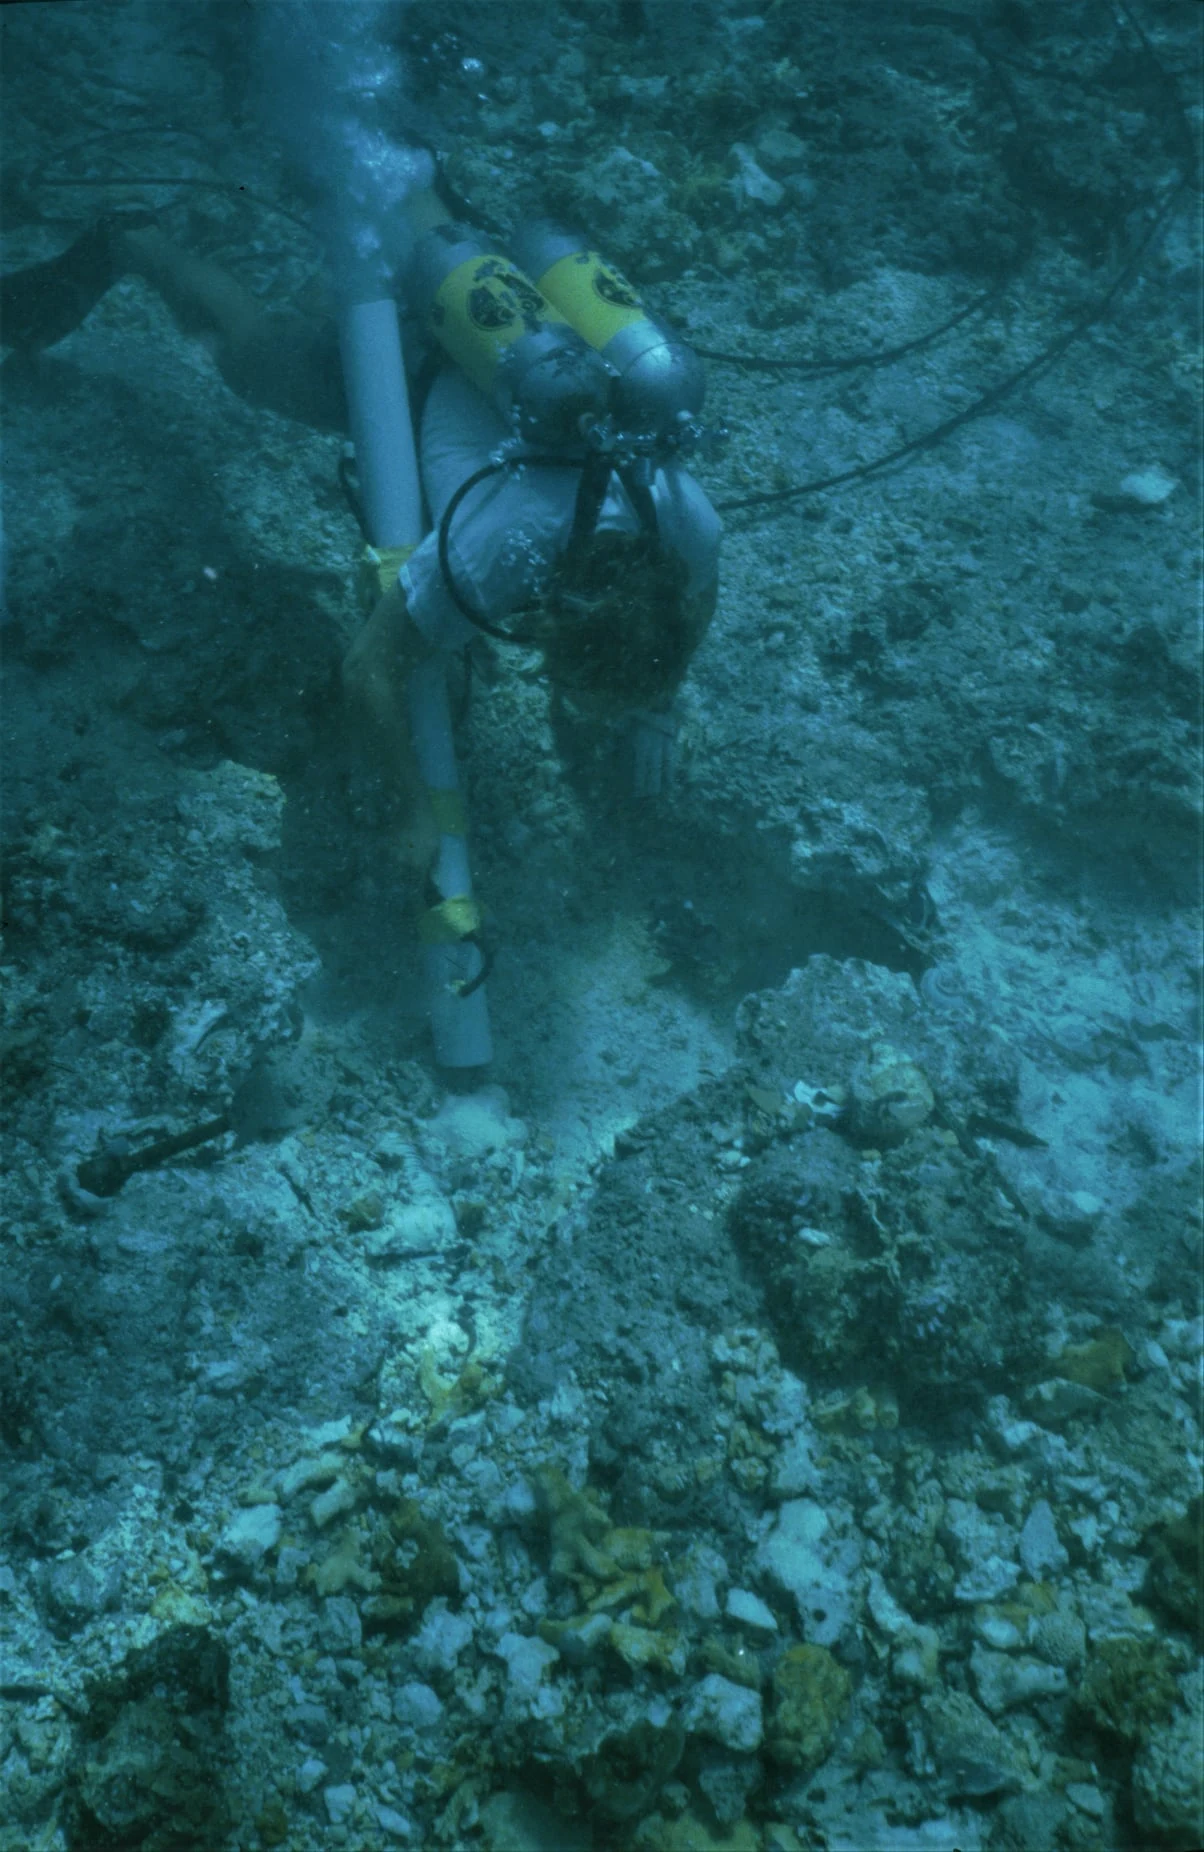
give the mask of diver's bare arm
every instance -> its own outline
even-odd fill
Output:
[[[718,584],[714,581],[700,595],[688,602],[685,610],[687,641],[682,657],[682,668],[675,681],[644,708],[631,711],[629,716],[628,747],[633,794],[640,799],[655,798],[667,791],[673,782],[677,763],[677,719],[675,699],[694,653],[707,631],[717,604]]]

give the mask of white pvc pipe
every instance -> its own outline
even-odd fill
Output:
[[[484,962],[479,947],[466,939],[425,947],[425,965],[433,1036],[439,1065],[460,1069],[486,1066],[492,1060],[492,1042],[485,986],[481,984],[464,997],[460,987],[476,979]],[[435,655],[418,664],[411,673],[408,692],[413,743],[420,773],[428,789],[445,793],[459,790],[448,699],[445,658]],[[437,891],[444,899],[471,895],[471,876],[465,836],[443,832],[431,873]]]
[[[340,314],[340,341],[346,395],[364,512],[372,543],[380,548],[415,545],[422,539],[422,505],[420,481],[395,302],[389,298],[347,304]]]
[[[382,547],[414,546],[423,538],[421,489],[395,303],[387,299],[346,304],[340,315],[340,339],[347,401],[365,518],[372,544]],[[476,945],[464,940],[425,948],[425,967],[436,1060],[446,1068],[484,1067],[492,1060],[492,1042],[484,985],[464,997],[459,989],[479,974],[483,956]],[[434,793],[458,792],[459,784],[447,694],[445,657],[436,656],[418,665],[410,677],[408,700],[414,747],[423,782]],[[470,896],[472,883],[464,835],[443,833],[430,874],[442,899]]]

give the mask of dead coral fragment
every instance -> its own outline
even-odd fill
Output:
[[[602,1585],[653,1567],[661,1555],[668,1538],[663,1534],[639,1528],[612,1526],[604,1503],[587,1487],[576,1491],[559,1468],[547,1463],[535,1475],[535,1488],[549,1529],[552,1573],[580,1582],[584,1576]]]
[[[348,1528],[322,1561],[309,1567],[308,1579],[316,1594],[321,1597],[340,1594],[351,1586],[365,1593],[374,1593],[380,1588],[380,1577],[360,1561],[361,1535],[355,1528]]]
[[[583,1572],[600,1580],[617,1572],[617,1566],[601,1547],[601,1542],[610,1526],[606,1508],[588,1488],[575,1490],[559,1468],[547,1463],[535,1473],[535,1487],[541,1510],[548,1522],[551,1547],[551,1569],[553,1574],[574,1577]]]
[[[759,1657],[742,1642],[730,1644],[721,1639],[707,1638],[700,1648],[699,1657],[708,1672],[714,1672],[734,1683],[758,1691],[764,1682]]]
[[[653,1568],[637,1573],[629,1573],[605,1584],[587,1603],[589,1613],[629,1611],[636,1621],[654,1626],[676,1606],[675,1598],[666,1587],[661,1568]]]
[[[418,1365],[420,1386],[430,1405],[432,1424],[444,1417],[456,1418],[470,1414],[498,1392],[499,1380],[489,1375],[478,1358],[471,1358],[466,1361],[455,1378],[444,1377],[437,1369],[433,1348],[425,1346]]]
[[[611,1625],[606,1642],[631,1670],[652,1668],[681,1676],[686,1668],[686,1649],[681,1637],[672,1631],[656,1631],[617,1620]]]
[[[659,1564],[667,1539],[664,1534],[637,1527],[611,1526],[604,1502],[587,1487],[577,1491],[559,1468],[549,1463],[535,1474],[536,1491],[549,1529],[552,1573],[574,1583],[586,1609],[566,1622],[544,1621],[539,1634],[569,1657],[586,1658],[604,1642],[632,1669],[651,1667],[680,1674],[685,1668],[685,1646],[679,1635],[658,1625],[676,1605]]]

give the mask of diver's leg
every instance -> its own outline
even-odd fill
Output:
[[[288,309],[270,309],[219,265],[174,245],[155,225],[122,232],[116,246],[122,270],[141,276],[160,294],[184,331],[212,337],[215,360],[228,386],[247,401],[322,429],[345,430],[346,422],[336,331],[332,323]]]
[[[409,867],[424,868],[430,864],[438,844],[438,830],[413,750],[408,715],[407,682],[415,663],[431,653],[408,616],[401,588],[395,584],[379,601],[346,654],[343,665],[344,691],[356,732],[382,776],[398,817],[397,847],[400,860]]]
[[[197,257],[171,242],[154,223],[118,233],[114,253],[120,274],[137,274],[159,292],[184,332],[214,334],[222,341],[235,345],[249,338],[263,310],[262,304],[226,271],[208,259]]]
[[[75,330],[108,289],[124,275],[138,274],[160,294],[184,331],[210,337],[218,367],[230,388],[249,401],[325,430],[347,429],[335,325],[294,311],[269,309],[219,265],[175,246],[146,214],[108,214],[99,219],[59,256],[0,278],[0,343],[29,352],[53,346]]]
[[[26,352],[35,352],[54,345],[73,332],[122,273],[115,249],[123,225],[147,224],[149,215],[139,214],[124,218],[112,214],[101,217],[56,257],[0,276],[0,344]]]
[[[52,346],[75,330],[108,289],[125,274],[139,274],[160,293],[185,331],[210,333],[235,346],[249,339],[262,306],[219,266],[174,247],[146,213],[129,216],[107,214],[97,220],[58,256],[0,278],[0,335],[5,345],[34,350]]]

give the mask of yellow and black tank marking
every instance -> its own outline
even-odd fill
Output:
[[[538,289],[567,319],[591,346],[601,351],[619,331],[648,318],[636,291],[622,273],[592,250],[583,249],[558,258],[538,279]]]
[[[480,389],[490,394],[494,386],[498,367],[506,350],[523,336],[568,327],[568,318],[543,296],[532,281],[504,256],[475,254],[453,267],[439,285],[428,317],[431,329],[448,355]]]

